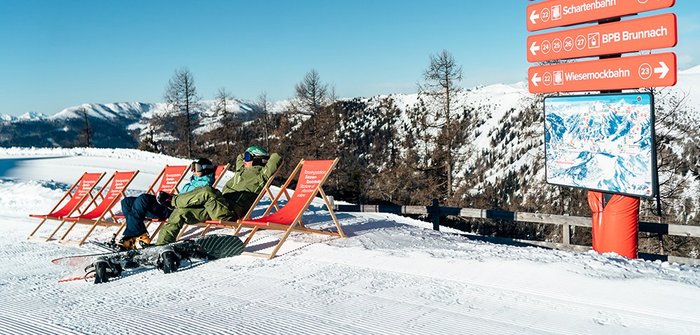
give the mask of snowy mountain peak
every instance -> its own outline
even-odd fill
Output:
[[[30,121],[34,121],[43,120],[47,118],[46,114],[35,112],[28,112],[24,114],[17,117],[7,114],[0,114],[0,122],[9,122]]]
[[[87,112],[88,117],[110,120],[118,118],[138,118],[144,113],[148,112],[153,108],[154,104],[149,104],[137,102],[129,102],[125,103],[92,104],[88,103],[67,108],[54,115],[49,117],[49,119],[54,120],[78,118],[83,117],[83,113]]]
[[[700,74],[700,65],[696,65],[696,66],[689,68],[685,70],[679,71],[679,74]]]
[[[28,112],[18,117],[17,119],[22,121],[26,121],[41,120],[46,118],[48,116],[44,114],[36,112]]]

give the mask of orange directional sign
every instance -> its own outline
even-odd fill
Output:
[[[600,60],[531,67],[528,72],[529,84],[529,92],[536,93],[591,91],[630,89],[648,87],[673,86],[676,82],[677,72],[676,57],[674,53],[663,53],[649,55],[606,59]]]
[[[604,55],[671,47],[675,46],[677,42],[677,22],[675,14],[664,14],[645,18],[630,20],[556,32],[530,36],[527,40],[527,61],[532,62],[538,62],[551,60]]]
[[[526,14],[527,26],[528,31],[534,31],[544,29],[600,20],[603,19],[622,16],[674,6],[675,0],[551,0],[528,5]]]

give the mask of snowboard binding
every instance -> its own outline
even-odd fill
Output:
[[[122,268],[120,264],[111,262],[108,257],[103,256],[95,259],[93,263],[85,269],[86,273],[86,279],[89,274],[94,273],[95,277],[94,284],[108,283],[110,278],[118,277],[122,273]]]
[[[180,266],[180,262],[181,258],[178,254],[173,248],[168,247],[163,249],[160,253],[157,260],[156,267],[161,270],[166,274],[176,272]]]

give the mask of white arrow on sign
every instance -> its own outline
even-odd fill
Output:
[[[533,10],[531,13],[530,17],[529,17],[532,24],[536,24],[536,19],[539,19],[540,16]]]
[[[537,87],[538,87],[539,82],[541,82],[541,77],[538,77],[538,73],[535,73],[532,78],[532,82],[536,88]]]
[[[535,41],[531,45],[530,50],[533,55],[537,55],[537,51],[541,50],[540,49],[540,46],[537,46]]]
[[[654,73],[658,73],[661,74],[659,78],[661,79],[665,78],[665,77],[669,71],[669,69],[665,62],[659,62],[660,67],[658,67],[654,68]]]

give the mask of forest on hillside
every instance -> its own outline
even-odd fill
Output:
[[[472,101],[475,95],[459,86],[463,71],[447,51],[433,56],[420,84],[416,101],[407,105],[392,95],[367,98],[337,99],[332,86],[323,82],[318,72],[312,69],[295,87],[295,95],[281,112],[270,112],[271,105],[263,93],[250,111],[233,113],[232,96],[223,89],[218,92],[216,107],[205,113],[198,113],[193,75],[186,69],[178,70],[169,84],[166,101],[173,109],[150,120],[139,135],[141,149],[185,157],[208,156],[218,163],[234,163],[236,155],[255,143],[282,155],[285,160],[279,175],[287,176],[300,159],[339,159],[339,165],[326,186],[326,192],[341,200],[363,204],[429,205],[434,199],[447,206],[590,216],[586,190],[549,185],[544,182],[543,121],[543,95],[525,95],[500,114],[503,102],[496,98]],[[658,163],[661,194],[661,216],[656,201],[643,201],[641,220],[685,224],[699,224],[697,198],[699,126],[683,98],[669,90],[653,90],[657,105],[656,114]],[[557,241],[561,234],[555,226],[498,222],[498,223],[451,218],[454,225],[482,234]],[[670,237],[643,236],[640,245],[652,252],[662,248],[688,254],[698,253],[698,244]],[[573,238],[576,243],[590,244],[590,231],[578,229]]]
[[[283,106],[274,108],[264,92],[256,101],[243,103],[224,88],[218,91],[214,101],[203,104],[195,84],[194,76],[187,68],[177,70],[166,86],[165,109],[137,120],[129,118],[113,123],[84,118],[38,123],[5,124],[0,138],[0,145],[32,146],[34,142],[48,137],[58,146],[85,146],[108,147],[115,144],[185,158],[208,157],[218,164],[235,163],[235,157],[251,145],[260,145],[283,156],[284,162],[275,184],[281,185],[300,159],[340,159],[324,190],[337,199],[360,204],[429,205],[435,198],[442,206],[465,207],[582,216],[590,216],[586,190],[546,184],[544,172],[544,130],[543,95],[524,94],[522,90],[483,93],[480,88],[466,89],[461,87],[462,69],[447,50],[432,56],[414,96],[392,95],[367,98],[338,99],[332,85],[323,82],[318,71],[310,70],[294,87],[294,97]],[[700,225],[698,212],[700,125],[691,106],[675,90],[652,90],[656,104],[656,136],[661,202],[644,200],[640,218],[644,221]],[[449,218],[455,226],[480,234],[557,241],[561,238],[560,229],[549,225],[523,224]],[[686,254],[699,253],[700,241],[650,235],[643,238],[640,245],[651,249],[681,250]],[[590,244],[590,230],[577,228],[572,237],[579,244]],[[139,123],[130,136],[122,127]],[[19,133],[29,140],[16,144]]]

